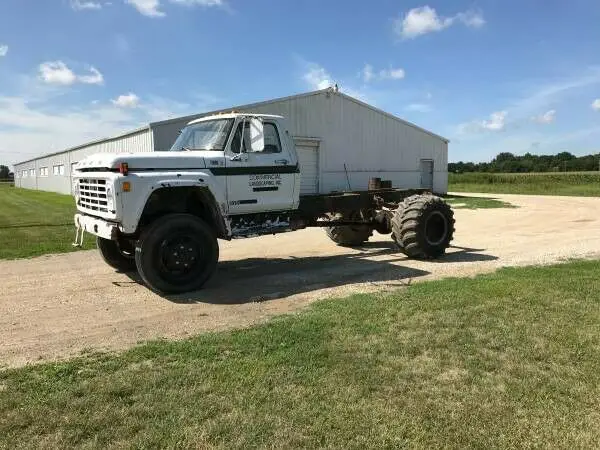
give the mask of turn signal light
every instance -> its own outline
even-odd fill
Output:
[[[120,163],[119,168],[119,172],[123,175],[128,175],[128,163]]]
[[[124,192],[130,192],[131,190],[131,183],[128,181],[124,181],[122,184],[122,188]]]

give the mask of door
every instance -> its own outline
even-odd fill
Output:
[[[434,171],[433,160],[429,159],[421,159],[420,163],[421,167],[421,188],[433,190],[433,173]]]
[[[300,189],[300,195],[315,194],[319,192],[319,167],[318,163],[319,159],[319,141],[315,140],[296,139],[295,143],[295,147],[297,155],[301,178]]]
[[[287,147],[282,145],[281,132],[276,122],[265,121],[263,125],[264,147],[262,151],[251,151],[250,140],[250,125],[247,121],[238,123],[237,127],[232,139],[230,147],[226,154],[226,164],[225,173],[227,177],[227,189],[229,213],[232,215],[259,212],[291,210],[293,205],[295,180],[298,175],[298,163],[291,155]],[[242,140],[242,127],[244,131]]]

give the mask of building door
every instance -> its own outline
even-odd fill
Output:
[[[434,167],[433,160],[429,159],[420,159],[421,173],[421,188],[426,189],[433,190],[433,177]]]
[[[315,139],[303,138],[295,138],[295,147],[298,158],[301,176],[300,195],[315,194],[319,192],[319,141]]]

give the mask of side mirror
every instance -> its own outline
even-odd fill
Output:
[[[264,126],[262,120],[258,118],[252,118],[250,121],[250,148],[252,152],[262,152],[264,149]]]

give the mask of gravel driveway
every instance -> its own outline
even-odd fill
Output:
[[[514,209],[456,210],[457,229],[453,247],[444,259],[434,262],[411,261],[397,251],[388,236],[377,235],[362,249],[346,249],[332,244],[321,229],[309,229],[293,233],[229,242],[220,241],[221,260],[217,274],[202,291],[192,294],[163,298],[150,292],[133,277],[116,273],[103,263],[95,251],[90,251],[13,261],[0,261],[0,278],[3,288],[0,300],[0,366],[17,366],[36,361],[58,359],[78,354],[84,350],[111,350],[124,348],[145,340],[157,338],[181,338],[201,332],[246,326],[263,321],[274,315],[297,311],[316,300],[359,292],[392,289],[417,281],[452,276],[468,276],[506,266],[552,263],[566,259],[600,257],[600,198],[550,197],[495,195],[519,207]]]

